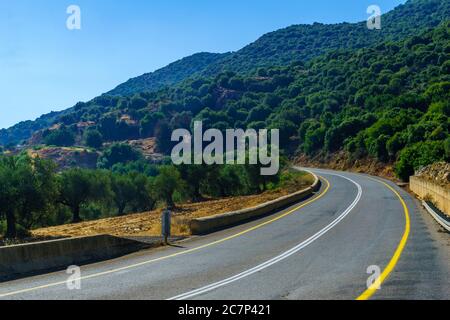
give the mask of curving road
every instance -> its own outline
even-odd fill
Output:
[[[439,228],[410,195],[389,182],[363,175],[320,170],[313,170],[323,178],[322,188],[314,197],[272,216],[203,237],[195,237],[180,243],[176,246],[141,252],[118,259],[82,267],[81,290],[68,290],[66,284],[67,276],[63,271],[0,284],[0,299],[222,299],[226,300],[281,299],[450,299],[450,236]],[[377,270],[381,271],[381,288],[367,287],[368,267],[373,272]]]

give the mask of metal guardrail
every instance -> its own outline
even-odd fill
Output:
[[[432,205],[425,201],[422,201],[423,205],[426,209],[437,222],[445,229],[450,232],[450,221],[446,219],[438,212],[434,209]]]

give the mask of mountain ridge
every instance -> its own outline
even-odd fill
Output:
[[[228,55],[230,53],[218,53],[200,52],[183,58],[153,72],[148,73],[132,78],[106,93],[106,95],[132,95],[138,92],[147,91],[153,91],[161,89],[162,87],[175,84],[189,77],[202,71],[211,63]]]
[[[244,74],[261,67],[285,66],[296,61],[307,61],[332,50],[343,49],[357,49],[367,47],[386,40],[391,41],[413,35],[423,30],[435,27],[438,23],[450,17],[450,2],[445,0],[409,0],[408,2],[383,15],[382,22],[382,31],[369,31],[363,22],[328,25],[317,23],[310,25],[295,25],[265,34],[254,42],[238,51],[230,53],[200,53],[184,58],[154,72],[133,78],[118,86],[114,89],[91,101],[110,95],[121,96],[129,96],[141,92],[161,90],[165,87],[177,84],[192,77],[211,77],[225,71],[233,71]],[[0,130],[0,144],[18,143],[31,137],[32,133],[58,122],[60,118],[72,112],[77,108],[73,107],[60,112],[53,112],[42,116],[34,121],[25,121],[7,129]]]
[[[366,47],[382,40],[397,41],[412,35],[422,29],[424,24],[429,28],[436,27],[442,20],[443,16],[450,16],[450,6],[448,1],[438,0],[411,0],[382,15],[382,27],[381,31],[367,30],[366,21],[354,23],[345,22],[332,24],[325,24],[317,22],[310,24],[297,24],[266,33],[253,42],[237,51],[219,54],[207,64],[189,76],[213,76],[223,71],[248,72],[258,67],[285,66],[296,60],[306,61],[335,49],[357,49]],[[410,12],[412,6],[416,6],[415,11],[422,11],[421,16],[411,16],[412,26],[405,30],[395,22]],[[144,91],[156,89],[152,84],[146,88],[143,84],[139,86],[140,90],[134,91],[124,91],[118,90],[122,85],[108,93],[111,94],[124,94],[128,95]],[[148,82],[144,79],[150,74],[143,75],[133,78],[133,82]],[[288,43],[282,50],[278,49],[280,42]],[[184,59],[172,63],[168,66],[181,63]],[[354,43],[352,39],[356,41],[362,38],[366,40]],[[440,15],[435,12],[445,13]],[[176,81],[169,84],[177,84]],[[157,89],[163,88],[159,85]],[[312,36],[307,35],[312,32]]]

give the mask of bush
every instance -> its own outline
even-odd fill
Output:
[[[155,128],[155,133],[156,143],[158,151],[164,153],[168,153],[171,149],[173,144],[171,140],[172,131],[169,125],[166,121],[159,121]]]
[[[445,140],[444,145],[446,161],[450,161],[450,137],[449,137]]]
[[[43,142],[47,145],[52,145],[61,147],[66,146],[72,146],[75,142],[75,136],[73,132],[71,130],[64,126],[63,125],[60,129],[51,131],[47,131],[47,132],[44,136]]]
[[[434,141],[432,142],[420,142],[404,149],[400,154],[398,161],[394,168],[397,176],[404,181],[409,181],[409,178],[414,175],[415,171],[421,167],[429,165],[436,162],[442,161],[444,158],[444,147],[442,141]]]
[[[320,127],[316,129],[308,129],[305,136],[305,140],[303,145],[304,147],[304,152],[311,155],[313,152],[324,147],[324,142],[325,138],[326,130],[324,127]]]
[[[399,152],[403,149],[406,144],[406,139],[402,133],[397,133],[387,141],[386,148],[389,154],[389,156],[395,158],[398,153]]]
[[[112,192],[110,186],[110,180],[108,175],[102,171],[98,170],[89,170],[75,168],[63,172],[59,177],[59,193],[58,202],[68,207],[72,212],[72,222],[77,223],[81,221],[81,209],[89,205],[90,203],[109,199]]]
[[[147,101],[144,99],[137,96],[131,99],[131,102],[129,106],[132,109],[138,110],[146,107],[147,105]]]
[[[155,178],[154,183],[154,188],[155,192],[159,199],[165,202],[168,208],[172,208],[175,207],[174,197],[174,193],[183,189],[184,185],[179,172],[175,167],[171,166],[163,166],[160,170],[160,174]]]
[[[18,233],[19,229],[30,229],[38,219],[47,212],[53,200],[56,196],[56,187],[54,170],[55,168],[53,164],[38,158],[32,159],[25,155],[11,157],[0,157],[0,219],[5,219],[7,222],[6,238],[13,238],[24,235],[24,232]]]
[[[101,147],[103,143],[103,137],[101,133],[97,130],[87,130],[84,135],[84,139],[85,143],[88,147],[91,147],[97,149]]]
[[[106,150],[104,151],[103,155],[99,158],[97,166],[98,168],[111,169],[115,165],[119,163],[124,163],[124,164],[129,162],[136,161],[142,158],[142,154],[129,145],[128,144],[116,143],[111,146]]]
[[[0,220],[0,235],[4,235],[6,232],[7,224],[6,226],[6,221],[2,220]]]

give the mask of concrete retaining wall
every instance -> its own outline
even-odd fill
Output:
[[[419,177],[411,177],[410,182],[410,188],[420,199],[426,199],[429,195],[432,199],[434,204],[442,211],[448,215],[450,215],[450,190],[426,180]]]
[[[312,195],[314,191],[317,191],[320,187],[320,181],[318,177],[314,175],[315,180],[312,186],[300,191],[263,204],[255,207],[208,217],[190,220],[190,230],[193,235],[198,235],[210,233],[221,229],[235,225],[239,223],[253,219],[275,212],[275,211],[286,207],[302,200]]]
[[[97,236],[73,238],[4,247],[0,248],[0,281],[4,281],[32,274],[37,274],[48,271],[65,269],[72,265],[80,265],[114,258],[140,250],[149,246],[136,241],[105,235]]]

